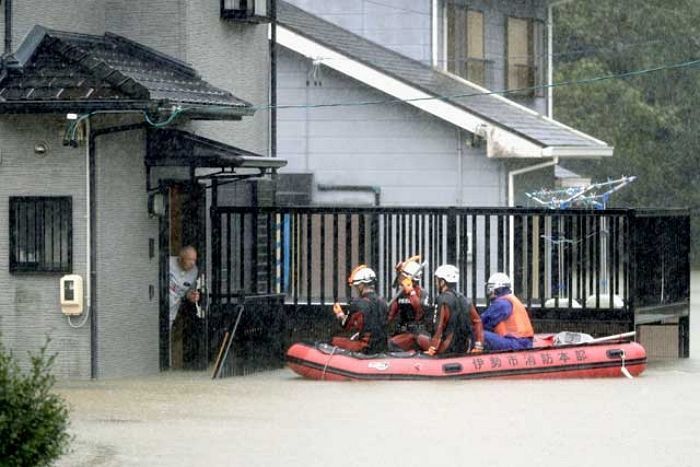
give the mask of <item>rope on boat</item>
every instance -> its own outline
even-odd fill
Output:
[[[324,380],[328,364],[329,364],[330,360],[338,347],[337,346],[333,346],[333,348],[324,366],[321,378],[321,380]]]
[[[633,379],[633,377],[625,366],[625,358],[626,358],[624,350],[621,350],[620,359],[621,357],[621,371],[623,375],[630,379]]]

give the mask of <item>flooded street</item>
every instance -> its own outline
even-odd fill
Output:
[[[693,273],[690,359],[653,363],[639,379],[524,381],[481,381],[333,383],[301,380],[288,369],[212,382],[206,373],[169,373],[143,379],[69,383],[60,383],[58,389],[72,407],[73,452],[58,462],[62,466],[180,465],[207,466],[229,465],[244,466],[366,466],[479,465],[491,466],[546,465],[585,466],[593,465],[694,466],[700,463],[700,291],[700,272]]]

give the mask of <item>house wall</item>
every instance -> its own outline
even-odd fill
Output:
[[[106,30],[123,36],[164,53],[185,61],[187,60],[186,41],[186,24],[187,18],[185,5],[183,1],[163,0],[137,1],[113,0],[104,0],[106,4],[105,25]]]
[[[268,24],[249,24],[220,19],[220,1],[202,0],[187,0],[187,60],[212,84],[230,91],[238,97],[259,108],[253,117],[244,117],[240,122],[195,122],[193,127],[198,134],[263,155],[268,155],[270,114],[266,107],[269,102],[270,70],[268,31]]]
[[[432,0],[383,0],[379,3],[372,0],[286,0],[286,1],[339,26],[425,64],[430,66],[432,59],[432,12]]]
[[[143,158],[145,147],[143,132],[99,136],[96,150],[97,178],[97,296],[93,298],[98,320],[98,378],[155,373],[159,371],[158,350],[158,221],[148,217],[147,210]],[[87,261],[86,144],[72,148],[61,145],[66,120],[33,115],[1,118],[0,123],[0,179],[0,225],[8,226],[8,196],[71,196],[73,208],[73,273],[84,277],[84,300],[87,296]],[[28,365],[27,351],[36,352],[50,336],[48,352],[58,354],[53,372],[58,378],[89,379],[91,375],[90,318],[80,328],[73,328],[59,309],[59,280],[62,274],[9,273],[9,228],[0,229],[0,331],[4,344],[14,352],[23,366]],[[36,142],[45,142],[50,151],[44,156],[34,154],[33,147]],[[153,238],[156,246],[153,259],[148,256],[148,238]],[[76,326],[83,322],[84,314],[71,319]],[[154,286],[154,298],[149,299],[149,284]]]
[[[368,39],[428,65],[432,65],[432,45],[433,41],[432,26],[432,0],[383,0],[379,3],[372,0],[360,0],[349,2],[345,0],[285,0],[290,3]],[[468,4],[471,8],[484,12],[485,26],[485,58],[492,61],[492,82],[487,83],[488,89],[505,89],[506,25],[507,16],[534,18],[546,21],[546,6],[544,0],[526,0],[515,2],[508,0],[451,0]],[[520,102],[542,113],[546,110],[546,98],[519,99]],[[443,41],[438,33],[438,60],[442,60]]]
[[[48,348],[49,353],[58,353],[53,372],[60,378],[90,378],[90,329],[89,320],[82,328],[72,328],[59,308],[59,281],[61,274],[9,274],[9,237],[8,220],[9,196],[71,196],[73,211],[73,273],[86,277],[86,152],[84,146],[76,149],[66,147],[61,144],[65,123],[63,119],[30,115],[5,117],[0,119],[0,211],[0,268],[0,331],[4,343],[24,365],[28,365],[27,351],[37,351],[45,342],[47,336],[51,338]],[[38,156],[33,152],[34,143],[44,141],[49,149],[46,155]],[[75,324],[79,324],[84,315],[72,318]]]
[[[143,160],[145,149],[145,131],[139,130],[99,136],[96,140],[97,226],[97,260],[98,377],[105,378],[157,373],[159,369],[159,291],[158,219],[149,217],[147,206],[146,178]],[[153,257],[149,257],[149,239],[153,239],[155,246]],[[149,295],[149,286],[153,286],[153,297]]]
[[[212,122],[197,122],[187,125],[187,129],[207,137],[263,155],[267,154],[268,144],[269,112],[264,108],[269,100],[269,75],[270,71],[268,25],[241,23],[220,19],[220,2],[208,0],[157,0],[146,2],[126,2],[122,0],[107,0],[108,12],[106,20],[107,30],[124,36],[191,64],[205,80],[261,108],[253,117],[244,117],[242,121]]]
[[[501,205],[505,203],[505,174],[502,162],[487,159],[484,148],[470,148],[464,143],[468,136],[455,127],[406,104],[280,109],[278,113],[278,155],[290,162],[281,173],[313,172],[316,184],[372,185],[380,187],[382,205],[472,206]],[[310,61],[283,48],[279,55],[278,97],[280,105],[296,104],[311,105],[342,102],[367,102],[387,100],[388,96],[323,67],[319,75],[322,85],[306,84],[313,68]],[[328,193],[316,194],[315,199],[323,199],[324,203],[344,200],[341,192],[330,198]],[[459,157],[460,143],[462,147],[461,162]]]
[[[25,37],[36,24],[53,29],[93,34],[103,34],[105,29],[105,0],[33,0],[29,1],[12,1],[12,22],[13,50],[17,49]],[[0,39],[4,42],[4,33]],[[4,4],[0,9],[4,10]]]

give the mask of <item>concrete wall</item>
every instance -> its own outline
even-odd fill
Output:
[[[317,184],[380,185],[383,205],[425,205],[440,206],[463,205],[468,206],[501,205],[505,203],[505,173],[501,162],[487,159],[483,148],[471,148],[466,145],[467,135],[455,127],[406,104],[287,109],[280,109],[278,124],[279,137],[278,142],[279,157],[290,161],[282,173],[313,172]],[[306,81],[311,67],[310,61],[288,50],[281,50],[279,60],[279,77],[278,96],[280,104],[315,104],[345,102],[365,102],[387,100],[388,96],[325,68],[321,75],[322,86],[307,85]],[[323,193],[323,201],[329,201],[328,195]]]
[[[157,373],[159,368],[158,219],[148,216],[145,169],[143,159],[145,152],[145,131],[139,130],[101,136],[96,139],[97,207],[97,257],[98,377],[114,377]],[[153,239],[155,245],[154,256],[149,258],[149,238]],[[149,297],[149,286],[153,286],[153,298]]]
[[[9,274],[9,240],[8,218],[9,196],[71,196],[73,211],[73,273],[86,277],[86,156],[84,147],[73,149],[62,146],[61,141],[66,120],[31,115],[0,118],[0,227],[0,278],[0,331],[4,342],[24,364],[28,364],[27,351],[36,351],[44,344],[47,334],[52,339],[48,347],[50,353],[58,352],[54,372],[59,378],[90,378],[90,329],[89,322],[82,328],[76,329],[71,327],[59,308],[59,281],[61,274]],[[44,141],[49,149],[45,156],[37,156],[33,151],[34,143]],[[74,323],[79,324],[83,316],[73,318]]]

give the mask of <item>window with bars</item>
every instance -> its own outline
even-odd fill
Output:
[[[67,273],[72,272],[72,197],[10,197],[9,204],[9,261],[10,272],[44,272]]]
[[[525,18],[507,17],[507,24],[506,40],[507,52],[506,79],[507,90],[519,90],[515,95],[530,97],[535,96],[539,97],[544,96],[544,61],[545,49],[544,24],[540,21]]]
[[[443,17],[444,69],[477,84],[487,86],[492,63],[485,59],[484,40],[484,13],[447,0],[443,5]]]

